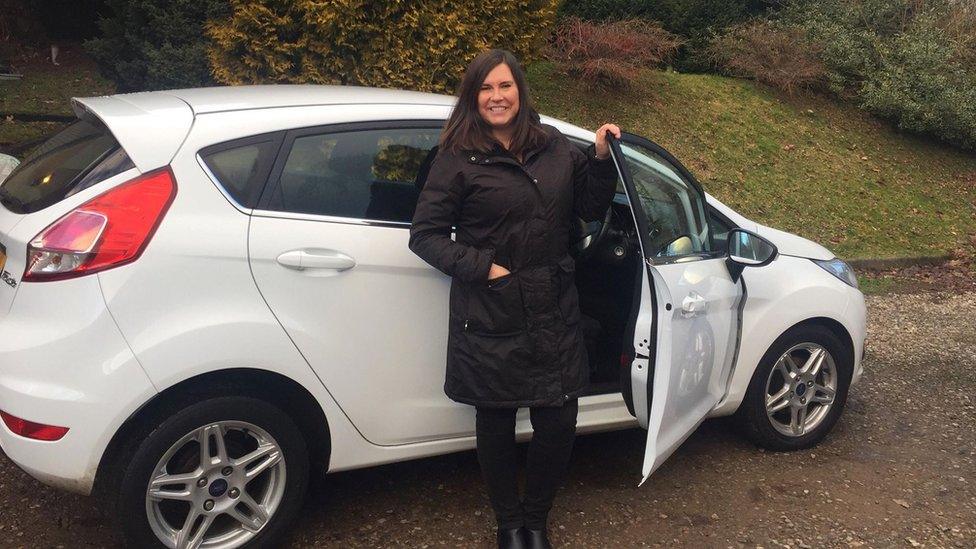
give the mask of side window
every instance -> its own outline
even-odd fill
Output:
[[[708,229],[702,195],[690,182],[686,181],[672,164],[651,149],[629,143],[621,143],[622,151],[648,222],[648,234],[641,237],[647,243],[654,257],[667,258],[710,251]]]
[[[719,250],[723,251],[727,250],[727,244],[728,234],[733,226],[725,217],[710,208],[709,211],[709,226],[712,233],[712,237],[715,250]]]
[[[295,138],[269,205],[273,210],[363,219],[410,223],[420,191],[415,183],[419,171],[430,150],[438,144],[440,128],[389,128],[310,135]]]
[[[218,184],[238,203],[247,207],[254,207],[259,193],[279,144],[279,138],[275,136],[269,136],[262,138],[251,138],[209,147],[200,151],[200,157],[217,180]]]

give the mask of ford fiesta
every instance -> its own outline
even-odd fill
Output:
[[[412,212],[453,97],[351,87],[278,86],[175,90],[73,100],[78,120],[38,149],[0,186],[0,445],[9,458],[42,482],[74,492],[103,495],[114,507],[126,540],[135,546],[232,547],[261,544],[278,538],[301,507],[309,476],[474,448],[473,408],[453,403],[443,394],[449,279],[420,260],[407,247]],[[601,221],[576,224],[574,264],[561,265],[578,283],[582,315],[566,317],[584,332],[592,377],[587,395],[580,399],[580,433],[641,426],[648,431],[642,475],[645,480],[706,417],[735,415],[745,434],[762,447],[778,450],[804,449],[824,439],[842,412],[849,388],[860,377],[866,310],[852,270],[819,244],[749,221],[707,194],[674,156],[647,139],[628,134],[611,145],[620,176],[617,195]],[[593,133],[547,118],[582,148],[593,141]],[[532,433],[526,417],[519,416],[518,434],[523,440]]]

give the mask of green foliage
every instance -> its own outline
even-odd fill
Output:
[[[561,15],[576,16],[586,20],[615,20],[641,18],[659,22],[666,30],[686,38],[675,63],[679,69],[687,71],[704,71],[710,68],[704,51],[713,34],[763,12],[773,3],[767,0],[742,0],[738,1],[720,0],[565,0],[560,11]]]
[[[85,42],[85,47],[98,64],[102,74],[115,82],[120,92],[201,86],[213,83],[207,60],[207,43],[203,31],[207,19],[224,15],[226,11],[225,1],[219,0],[106,0],[109,14],[99,20],[100,37]]]
[[[231,0],[231,16],[208,24],[207,33],[213,41],[209,56],[215,78],[222,83],[235,84],[271,82],[282,83],[340,83],[446,92],[453,91],[468,62],[485,48],[498,47],[510,50],[524,62],[531,60],[539,53],[543,41],[555,18],[557,0],[522,0],[498,3],[438,0],[419,2],[372,2],[363,0]]]
[[[946,0],[824,0],[791,3],[781,13],[783,23],[803,28],[822,48],[821,56],[827,68],[831,88],[842,97],[850,98],[870,112],[892,121],[900,128],[937,137],[965,148],[976,148],[976,9],[971,4]]]

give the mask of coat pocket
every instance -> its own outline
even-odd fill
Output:
[[[575,283],[575,262],[571,256],[566,256],[558,262],[557,276],[559,281],[559,296],[558,301],[560,311],[564,320],[567,325],[577,324],[580,320],[579,296]]]
[[[464,331],[485,335],[500,336],[514,335],[522,332],[525,326],[521,286],[517,273],[514,272],[492,280],[488,283],[471,285],[467,289],[467,302],[464,326]]]

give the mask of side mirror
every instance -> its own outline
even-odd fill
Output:
[[[767,265],[777,257],[778,253],[776,246],[766,239],[752,232],[736,227],[729,232],[727,241],[728,251],[727,266],[733,281],[738,281],[744,267],[759,267]]]

